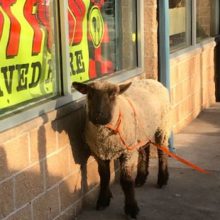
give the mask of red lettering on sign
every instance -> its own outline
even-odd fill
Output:
[[[49,18],[49,5],[47,5],[47,2],[49,1],[41,0],[37,0],[39,1],[38,10],[38,17],[43,26],[45,26],[47,31],[47,46],[49,51],[51,50],[52,42],[51,32]]]
[[[52,45],[51,40],[51,35],[49,19],[49,2],[44,0],[26,0],[24,5],[23,14],[27,21],[33,29],[34,33],[32,47],[32,54],[39,54],[41,51],[42,42],[43,38],[43,34],[41,28],[41,24],[46,27],[46,31],[47,47],[49,51]],[[21,25],[13,14],[11,10],[11,6],[17,2],[17,0],[0,0],[0,5],[10,20],[10,29],[8,42],[6,52],[6,57],[13,57],[18,55],[19,45],[20,43]],[[3,32],[4,18],[2,13],[0,13],[0,40]],[[33,11],[36,7],[36,12]]]
[[[91,0],[91,4],[92,3],[98,7],[99,8],[100,8],[104,5],[105,1],[106,0]]]
[[[70,11],[68,12],[69,24],[69,40],[71,45],[78,44],[82,41],[83,33],[83,29],[82,24],[83,26],[83,20],[85,16],[86,10],[86,8],[84,2],[81,0],[76,0],[78,1],[72,0],[68,0],[69,6]],[[73,13],[74,17],[72,15]]]
[[[36,54],[35,55],[40,53],[41,49],[42,40],[43,36],[42,31],[41,31],[39,22],[36,14],[33,14],[33,8],[36,7],[39,0],[26,0],[24,7],[24,15],[26,19],[33,29],[34,30],[34,34],[32,46],[32,54]]]
[[[8,42],[6,52],[7,57],[13,57],[17,55],[18,53],[20,38],[21,27],[20,24],[13,14],[12,15],[11,9],[10,7],[14,4],[15,4],[17,0],[0,0],[0,4],[10,20],[10,29]]]
[[[0,11],[0,39],[1,41],[2,32],[3,32],[4,18],[2,13]]]

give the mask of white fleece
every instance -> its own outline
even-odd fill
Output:
[[[169,117],[170,113],[170,104],[168,91],[162,84],[155,80],[147,79],[148,80],[134,81],[128,90],[123,94],[118,96],[113,118],[110,124],[115,125],[117,122],[119,115],[119,111],[122,114],[121,133],[127,145],[134,145],[140,141],[144,141],[149,139],[154,140],[154,135],[158,130],[168,137],[170,130],[170,121]],[[131,153],[124,145],[120,139],[119,134],[115,133],[110,129],[105,126],[95,125],[88,120],[87,121],[85,131],[85,139],[91,150],[99,159],[108,160],[118,158],[123,153]],[[136,116],[135,117],[133,108],[134,107]]]

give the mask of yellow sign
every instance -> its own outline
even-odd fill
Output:
[[[51,24],[53,24],[50,19],[54,19],[51,8],[51,3],[54,0],[0,0],[0,114],[5,112],[9,108],[14,107],[27,102],[56,94],[56,72],[53,68],[55,60],[53,52],[53,34]],[[105,26],[101,12],[104,5],[104,1],[76,0],[78,1],[68,0],[69,39],[70,62],[71,76],[71,81],[86,81],[97,76],[96,72],[96,62],[99,67],[103,59],[110,66],[111,62],[103,58],[101,48],[103,42],[104,36],[108,36],[105,31]],[[103,72],[106,73],[105,67]]]
[[[1,0],[0,3],[0,113],[4,112],[9,107],[34,99],[39,98],[53,94],[54,90],[54,78],[52,68],[52,59],[51,52],[52,48],[50,24],[49,18],[54,17],[49,14],[49,1],[19,0],[15,1]]]
[[[105,26],[101,11],[105,3],[104,1],[80,0],[75,1],[69,0],[68,3],[69,32],[70,54],[70,60],[71,78],[72,82],[74,81],[83,82],[93,79],[97,76],[96,71],[96,59],[98,56],[100,60],[101,54],[97,56],[98,52],[94,50],[99,48],[103,42],[105,29]],[[99,52],[101,53],[101,49]]]
[[[97,6],[93,6],[90,12],[89,17],[89,30],[92,41],[95,48],[99,47],[102,42],[103,37],[104,33],[104,22],[100,11],[98,7]]]
[[[69,0],[68,8],[69,28],[69,39],[70,47],[69,45],[70,55],[70,61],[71,79],[72,83],[74,81],[88,81],[89,79],[89,52],[88,45],[87,28],[88,30],[87,23],[87,15],[89,8],[90,4],[90,0],[79,0],[75,1]]]

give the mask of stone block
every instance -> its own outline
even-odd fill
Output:
[[[60,181],[65,177],[70,174],[69,152],[69,148],[67,147],[66,147],[51,156],[47,158],[45,166],[46,176],[46,184],[47,188],[49,188],[53,186],[55,184]]]
[[[44,191],[44,185],[43,172],[42,164],[38,163],[23,172],[19,174],[15,177],[15,194],[16,199],[15,204],[16,204],[16,208],[18,208],[34,199],[37,196]]]
[[[5,143],[0,144],[0,181],[9,176],[26,168],[29,164],[29,147],[28,134],[26,133],[21,136],[15,138]]]
[[[61,205],[61,211],[63,211],[67,208],[72,205],[78,200],[82,197],[82,179],[81,172],[77,172],[71,175],[62,182],[59,186],[60,197]]]
[[[31,212],[31,205],[28,205],[23,208],[19,210],[12,215],[8,218],[6,219],[9,220],[30,220],[32,219]]]
[[[30,132],[31,148],[31,161],[34,162],[35,162],[44,158],[51,153],[53,153],[57,148],[57,134],[55,129],[54,131],[54,123],[47,123],[41,126],[36,129],[34,129]]]
[[[0,219],[2,219],[11,213],[14,209],[14,202],[13,185],[13,180],[11,179],[7,181],[0,184]]]
[[[33,202],[33,215],[35,220],[45,219],[50,220],[54,219],[55,217],[59,215],[60,210],[59,209],[59,198],[58,187],[55,187],[39,197]]]

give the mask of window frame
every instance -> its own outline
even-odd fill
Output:
[[[192,27],[192,17],[193,19],[192,11],[192,7],[191,2],[186,1],[185,10],[186,8],[186,16],[185,20],[186,28],[185,33],[186,35],[184,43],[183,41],[184,46],[182,46],[178,44],[174,46],[170,47],[170,53],[175,53],[177,51],[187,48],[192,45],[192,31],[191,33]],[[170,9],[168,5],[168,7],[168,13],[170,13],[169,11]],[[171,36],[173,35],[169,35],[169,37]],[[171,25],[171,22],[170,23]]]
[[[203,39],[199,42],[197,42],[197,23],[196,25],[197,19],[197,0],[191,0],[191,7],[192,8],[188,9],[191,14],[187,20],[187,22],[191,22],[190,27],[191,25],[191,29],[188,31],[191,31],[191,39],[188,41],[191,41],[191,44],[188,46],[180,49],[174,50],[170,50],[170,57],[172,58],[180,55],[192,50],[196,48],[198,48],[199,45],[203,45],[207,43],[208,42],[214,41],[214,38],[216,37],[208,37],[204,39]],[[217,2],[218,7],[215,7],[215,14],[217,15],[215,19],[216,22],[215,27],[219,32],[220,19],[219,18],[220,13],[219,2]]]
[[[56,71],[58,76],[61,82],[58,86],[58,92],[60,96],[52,98],[49,100],[42,101],[25,106],[19,110],[15,112],[10,113],[4,117],[4,115],[2,116],[0,126],[0,132],[7,130],[40,116],[51,111],[57,110],[59,108],[65,105],[69,104],[73,102],[73,111],[80,108],[85,104],[81,104],[85,101],[85,96],[71,89],[71,83],[70,74],[69,47],[68,37],[64,37],[68,35],[68,1],[58,1],[54,0],[55,8],[55,34],[56,54],[60,54],[60,60],[57,56],[56,65]],[[137,67],[131,70],[127,71],[120,71],[94,80],[104,79],[112,82],[119,83],[125,81],[142,74],[144,71],[144,4],[144,0],[137,0]]]
[[[220,32],[220,1],[216,1],[215,13],[216,17],[215,15],[215,20],[216,24],[215,22],[215,27],[214,27],[216,31],[216,33],[217,31],[219,36]]]

